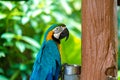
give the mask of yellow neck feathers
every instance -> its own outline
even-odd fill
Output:
[[[47,36],[46,40],[48,41],[49,40],[54,40],[52,39],[53,31],[50,31]],[[58,49],[60,50],[60,46],[57,42]]]
[[[46,40],[52,40],[53,31],[50,31],[47,36]]]

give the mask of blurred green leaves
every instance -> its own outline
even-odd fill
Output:
[[[18,41],[15,43],[17,48],[18,48],[21,53],[23,53],[25,50],[25,44],[19,41]]]
[[[32,46],[37,47],[35,48],[40,48],[40,46],[38,42],[37,42],[33,39],[29,37],[20,35],[16,35],[12,33],[5,33],[1,35],[1,38],[3,38],[7,40],[8,41],[4,44],[3,45],[7,46],[11,46],[9,44],[13,43],[12,40],[15,39],[16,39],[16,40],[15,44],[18,49],[22,52],[24,52],[25,48],[26,45],[22,42],[22,41],[26,42]],[[19,32],[19,31],[18,30],[18,32]]]
[[[5,57],[5,53],[1,51],[0,54],[0,58],[3,57]]]
[[[36,55],[38,52],[41,46],[46,29],[50,26],[55,23],[62,23],[66,24],[70,32],[70,37],[67,42],[63,40],[62,39],[61,52],[62,63],[77,64],[81,64],[81,55],[80,57],[81,49],[81,38],[80,40],[81,32],[81,0],[34,0],[30,0],[28,1],[0,1],[0,80],[28,80],[31,73],[31,72]]]
[[[6,76],[1,75],[0,76],[0,80],[10,80],[5,77]]]
[[[119,17],[117,17],[118,21],[118,69],[120,69],[120,7],[118,7],[118,12],[117,16]]]
[[[118,7],[117,8],[118,13],[117,11],[117,13],[118,25],[118,71],[119,69],[118,74],[118,80],[120,80],[120,6]]]
[[[23,36],[22,40],[23,40],[36,47],[36,48],[40,48],[40,46],[34,39],[24,36]]]

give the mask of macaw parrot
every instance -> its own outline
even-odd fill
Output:
[[[33,66],[33,70],[31,76],[30,75],[30,80],[58,80],[61,69],[61,60],[59,47],[60,43],[60,40],[66,37],[66,41],[67,40],[69,36],[69,32],[67,28],[66,29],[66,25],[62,24],[55,24],[51,26],[46,32],[44,36],[44,40],[42,44],[41,48],[37,55],[36,59]]]

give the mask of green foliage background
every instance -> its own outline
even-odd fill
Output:
[[[43,39],[44,34],[47,28],[48,29],[52,24],[57,23],[62,23],[66,24],[70,32],[70,36],[68,40],[69,41],[62,40],[61,54],[62,62],[62,63],[77,64],[81,64],[81,15],[81,0],[29,0],[27,1],[0,1],[0,80],[28,80],[31,73],[32,68],[36,55],[38,52],[41,46]],[[118,35],[119,47],[118,54],[119,52],[118,59],[118,69],[120,69],[120,20],[120,7],[118,7]],[[120,80],[120,71],[118,71],[118,75],[119,79]]]
[[[119,69],[118,74],[118,80],[120,80],[120,6],[118,7],[117,8],[117,13],[118,25],[118,71]]]
[[[44,34],[47,28],[49,28],[52,24],[57,23],[62,23],[66,24],[70,32],[70,36],[68,41],[62,40],[62,45],[61,51],[62,63],[77,64],[81,64],[80,58],[81,48],[81,37],[80,39],[81,33],[81,13],[80,15],[81,9],[81,0],[31,0],[27,1],[0,1],[0,80],[28,80],[30,75],[35,57],[39,50],[41,46],[43,39]]]

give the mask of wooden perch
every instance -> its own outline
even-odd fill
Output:
[[[109,76],[116,77],[117,75],[117,29],[117,17],[116,13],[117,1],[115,0],[83,0],[82,3],[82,65],[81,80],[108,80],[107,77]]]

